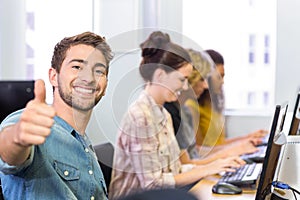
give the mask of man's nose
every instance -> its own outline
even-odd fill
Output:
[[[92,70],[88,67],[84,67],[79,73],[78,77],[83,81],[88,82],[93,82],[95,79],[94,75],[93,70]]]

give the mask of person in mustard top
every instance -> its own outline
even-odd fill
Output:
[[[255,146],[261,142],[263,136],[267,134],[267,131],[260,129],[251,133],[244,135],[236,137],[231,138],[227,138],[225,131],[225,118],[223,113],[224,109],[224,97],[223,88],[225,72],[224,69],[224,60],[222,55],[218,52],[214,50],[204,50],[211,58],[214,63],[215,70],[212,71],[211,75],[208,79],[208,87],[203,92],[198,99],[200,116],[199,125],[199,129],[197,133],[197,144],[201,146],[216,147],[221,147],[225,145],[234,145],[237,154],[248,153],[255,150]]]
[[[181,97],[180,101],[188,108],[192,116],[194,129],[196,136],[196,142],[199,147],[199,142],[202,136],[199,125],[200,125],[200,109],[198,101],[199,96],[208,88],[207,78],[209,77],[213,70],[213,63],[209,56],[206,52],[202,52],[191,49],[188,50],[188,51],[194,65],[195,69],[189,77],[188,79],[190,86],[189,90],[182,94]]]
[[[196,139],[197,146],[201,160],[205,159],[206,160],[228,157],[229,156],[237,156],[241,155],[245,153],[251,153],[257,151],[255,144],[260,143],[259,138],[253,139],[255,143],[251,140],[248,139],[242,140],[238,143],[228,143],[224,142],[219,144],[213,143],[212,145],[208,145],[208,141],[215,141],[222,132],[224,124],[224,118],[222,114],[216,113],[211,117],[211,106],[209,106],[207,111],[203,112],[202,108],[199,104],[198,99],[209,87],[208,83],[208,79],[216,78],[214,76],[218,75],[214,63],[207,52],[203,51],[196,51],[190,48],[188,51],[194,66],[194,70],[188,79],[190,86],[190,88],[181,95],[180,98],[181,103],[188,108],[192,116],[192,122]],[[210,125],[210,132],[203,132],[202,126],[204,122]],[[225,136],[223,140],[225,141]]]
[[[193,70],[191,74],[188,78],[189,83],[189,87],[187,90],[181,91],[181,95],[179,96],[177,101],[168,102],[164,103],[164,106],[171,115],[173,124],[174,132],[181,151],[180,160],[181,162],[186,164],[190,163],[199,165],[206,164],[221,158],[232,157],[224,151],[215,153],[210,155],[206,157],[201,157],[198,146],[196,144],[196,130],[198,129],[200,112],[199,111],[199,105],[197,99],[204,89],[208,87],[206,80],[207,77],[212,70],[213,63],[207,53],[193,50],[194,49],[187,49],[192,61],[193,66]]]

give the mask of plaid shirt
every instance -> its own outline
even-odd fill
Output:
[[[180,150],[174,134],[171,117],[165,108],[156,104],[153,98],[144,91],[135,103],[131,106],[126,114],[123,118],[122,124],[117,139],[115,150],[112,178],[110,185],[110,198],[112,199],[145,189],[171,187],[175,187],[175,182],[174,175],[180,173],[181,165],[179,158]]]

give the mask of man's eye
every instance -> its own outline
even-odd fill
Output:
[[[77,69],[78,70],[82,68],[79,66],[72,66],[73,69]]]
[[[99,70],[94,71],[98,74],[104,74],[104,72],[100,70]]]
[[[106,74],[106,70],[104,69],[97,69],[96,68],[95,73],[101,75],[105,75]]]

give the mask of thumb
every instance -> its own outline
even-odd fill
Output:
[[[34,90],[34,92],[35,98],[33,99],[41,103],[45,103],[46,99],[46,91],[45,84],[43,80],[40,79],[35,81]]]

